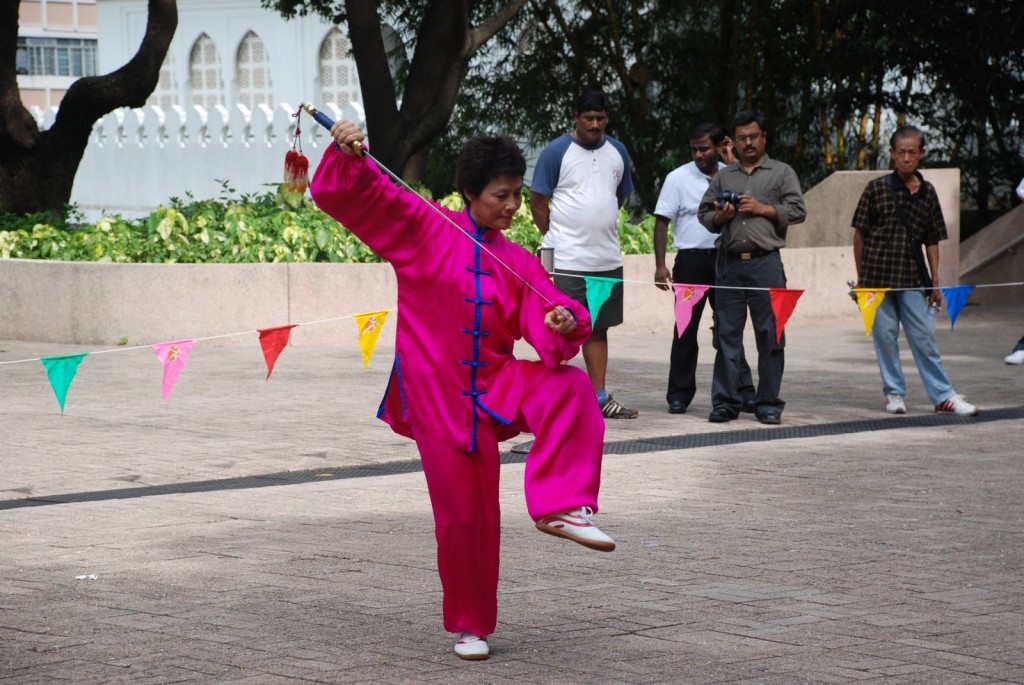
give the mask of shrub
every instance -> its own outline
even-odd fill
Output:
[[[370,249],[314,205],[308,197],[279,188],[276,192],[238,195],[223,181],[224,193],[217,199],[199,200],[174,198],[144,219],[130,220],[117,215],[103,217],[94,224],[59,224],[46,215],[20,216],[0,213],[0,258],[43,259],[82,261],[174,263],[345,262],[365,263],[381,261]],[[648,217],[638,225],[629,223],[625,210],[619,212],[619,234],[624,254],[639,254],[652,252],[653,217]],[[530,214],[527,197],[506,235],[533,253],[542,239]],[[463,209],[462,197],[455,193],[439,200],[444,207]]]

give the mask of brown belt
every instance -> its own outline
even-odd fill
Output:
[[[766,256],[776,251],[770,250],[753,249],[753,250],[738,252],[729,252],[729,256],[745,260],[749,260]]]

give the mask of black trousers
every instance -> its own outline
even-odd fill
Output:
[[[709,302],[714,311],[716,304],[716,291],[713,287],[693,308],[692,317],[682,336],[678,336],[674,326],[666,398],[667,402],[680,401],[688,408],[696,393],[696,372],[699,350],[698,333],[705,302]],[[675,258],[672,276],[673,282],[700,285],[713,285],[715,281],[715,249],[705,250],[679,250]],[[740,354],[740,367],[739,392],[743,400],[753,402],[755,394],[751,373],[741,349]],[[716,355],[720,354],[715,343]]]
[[[768,290],[719,289],[716,299],[718,306],[715,311],[716,329],[719,353],[716,359],[713,383],[713,403],[715,407],[725,407],[734,414],[738,414],[745,399],[739,390],[743,384],[741,366],[743,336],[749,310],[758,351],[758,381],[755,413],[759,418],[766,409],[782,413],[786,403],[779,396],[784,368],[785,335],[777,342],[775,331],[775,319]],[[786,288],[786,279],[780,254],[776,251],[747,261],[729,254],[726,275],[718,280],[718,284],[738,288]]]

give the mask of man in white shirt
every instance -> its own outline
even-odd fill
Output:
[[[710,232],[699,222],[697,211],[701,200],[715,174],[727,165],[721,159],[722,150],[731,154],[731,142],[719,126],[705,122],[694,128],[690,137],[690,149],[693,160],[671,172],[665,179],[655,210],[654,246],[656,266],[655,281],[662,290],[672,290],[672,282],[700,285],[715,285],[716,235]],[[715,289],[711,288],[693,307],[691,320],[680,337],[674,326],[666,400],[671,414],[684,414],[696,394],[696,371],[699,348],[697,339],[700,321],[707,300],[715,308]],[[756,393],[745,357],[741,355],[740,391],[743,398],[743,411],[752,412]],[[666,265],[666,250],[669,223],[673,225],[673,246],[678,250],[671,273]],[[736,158],[725,160],[733,164]]]
[[[608,354],[608,329],[623,322],[623,262],[618,237],[618,213],[626,195],[632,192],[631,163],[622,143],[604,133],[609,117],[609,104],[601,91],[587,91],[577,101],[574,129],[548,144],[538,158],[531,186],[530,204],[534,220],[544,238],[541,246],[554,249],[555,284],[564,292],[589,308],[593,321],[591,338],[582,346],[583,359],[605,418],[635,418],[639,412],[621,405],[605,389]],[[585,278],[589,277],[619,279],[598,313],[587,303]]]

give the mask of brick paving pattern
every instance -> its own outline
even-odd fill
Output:
[[[798,311],[789,325],[783,429],[761,426],[747,414],[730,424],[709,424],[710,343],[701,361],[698,396],[688,415],[668,415],[663,401],[669,334],[611,336],[610,388],[624,402],[641,410],[639,419],[609,423],[599,523],[620,545],[613,554],[599,554],[537,532],[524,511],[521,457],[502,466],[503,537],[499,621],[488,662],[457,660],[442,626],[429,502],[413,445],[372,418],[388,372],[384,348],[364,372],[357,351],[292,347],[283,352],[268,383],[259,348],[196,348],[168,404],[160,401],[160,365],[148,350],[90,356],[81,364],[62,417],[40,363],[0,368],[0,683],[220,683],[264,685],[326,683],[730,683],[1024,683],[1024,369],[1001,363],[1021,332],[1024,306],[977,307],[962,312],[955,333],[939,332],[939,343],[956,388],[994,417],[934,419],[908,355],[908,416],[885,416],[873,352],[855,312],[830,327],[801,326]],[[83,351],[67,346],[0,341],[0,361]],[[301,471],[303,481],[246,488],[245,481]],[[179,494],[137,495],[181,483],[199,484]],[[67,504],[49,500],[77,492]]]

